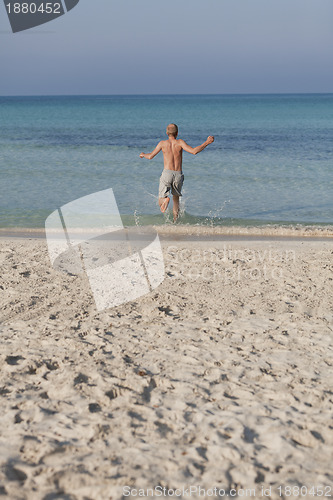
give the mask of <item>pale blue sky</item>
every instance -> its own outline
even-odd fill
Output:
[[[1,66],[0,95],[95,94],[204,93],[264,93],[297,92],[333,92],[333,0],[184,0],[80,0],[78,6],[61,18],[32,30],[16,34],[11,33],[4,5],[0,3],[0,60]]]

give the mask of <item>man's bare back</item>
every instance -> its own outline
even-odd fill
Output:
[[[205,142],[194,149],[181,139],[177,139],[178,131],[178,127],[174,124],[169,124],[167,130],[168,140],[160,141],[154,150],[149,154],[141,153],[139,158],[153,159],[161,150],[164,158],[164,170],[176,172],[182,174],[182,166],[183,150],[187,152],[195,155],[202,151],[206,147],[214,141],[214,136],[209,136]],[[179,198],[183,180],[183,175],[182,178],[181,183],[175,181],[175,179],[169,176],[171,181],[163,179],[164,184],[161,189],[162,176],[160,181],[159,202],[160,209],[164,214],[171,199],[167,196],[171,188],[172,190],[174,204],[173,209],[174,221],[178,218],[179,210]]]
[[[164,169],[178,171],[182,171],[182,156],[183,150],[181,142],[183,141],[170,136],[168,140],[161,141],[160,144],[164,159]]]

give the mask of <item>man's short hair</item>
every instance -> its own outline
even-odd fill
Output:
[[[169,137],[171,135],[175,137],[178,133],[178,126],[175,124],[168,124],[166,132]]]

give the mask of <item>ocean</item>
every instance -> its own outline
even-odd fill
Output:
[[[277,95],[190,95],[18,97],[0,97],[0,228],[42,228],[48,215],[66,203],[101,190],[112,188],[125,225],[140,224],[171,224],[170,214],[162,215],[159,211],[157,200],[159,178],[163,168],[163,158],[161,153],[150,161],[138,158],[141,152],[151,152],[159,140],[166,139],[165,130],[169,122],[178,123],[180,137],[193,146],[201,144],[210,135],[215,135],[215,142],[196,156],[184,153],[183,170],[185,178],[179,224],[218,226],[222,225],[247,226],[270,224],[281,225],[331,225],[333,220],[333,94]]]

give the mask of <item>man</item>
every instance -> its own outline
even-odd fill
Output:
[[[159,205],[162,213],[166,212],[170,199],[169,194],[171,190],[173,197],[173,215],[174,223],[177,219],[179,214],[179,198],[182,194],[181,193],[184,177],[182,170],[182,160],[183,150],[187,152],[195,155],[202,151],[205,147],[214,142],[214,136],[209,136],[205,142],[194,149],[181,139],[177,139],[178,131],[177,125],[173,124],[169,124],[166,130],[168,136],[168,140],[160,141],[154,150],[149,154],[141,153],[139,158],[153,159],[162,150],[164,158],[164,169],[160,178],[159,191]]]

